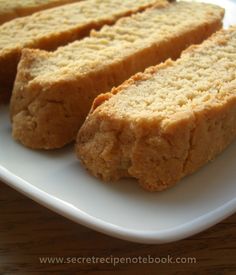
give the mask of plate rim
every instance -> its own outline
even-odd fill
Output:
[[[156,230],[132,230],[103,220],[90,215],[69,203],[54,196],[29,183],[29,182],[16,175],[0,164],[0,179],[9,186],[36,202],[45,207],[68,219],[104,234],[124,240],[138,243],[149,244],[159,244],[177,241],[191,236],[201,232],[204,230],[209,228],[236,212],[236,198],[229,201],[219,207],[188,222],[168,229]]]

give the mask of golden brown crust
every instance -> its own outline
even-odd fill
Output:
[[[48,149],[59,148],[75,139],[78,130],[85,118],[93,100],[102,87],[104,91],[109,89],[110,75],[117,68],[119,71],[123,66],[122,62],[118,62],[114,66],[109,66],[103,70],[96,73],[87,74],[79,79],[75,76],[66,77],[52,83],[50,81],[46,84],[44,81],[42,87],[40,82],[30,81],[30,67],[32,63],[37,57],[47,55],[47,52],[28,50],[24,50],[21,62],[19,64],[19,72],[17,76],[15,87],[11,101],[10,108],[10,112],[12,116],[13,126],[13,137],[19,140],[26,146],[37,149],[39,148]]]
[[[164,39],[159,43],[153,43],[152,46],[145,48],[140,44],[140,48],[122,58],[115,59],[96,70],[88,71],[83,77],[79,74],[73,73],[52,81],[50,80],[46,81],[39,77],[31,80],[27,78],[32,70],[30,63],[40,64],[39,62],[46,54],[29,50],[24,51],[18,70],[18,73],[11,102],[11,113],[13,125],[13,137],[21,142],[25,145],[32,148],[49,149],[57,148],[61,147],[75,139],[75,134],[84,121],[85,118],[95,97],[101,92],[110,90],[113,86],[117,86],[129,77],[138,71],[142,71],[147,67],[151,65],[156,64],[170,57],[175,59],[188,44],[199,43],[215,31],[221,27],[221,19],[224,12],[220,9],[216,9],[217,11],[210,21],[208,17],[193,28],[189,28],[182,30],[177,34],[168,32],[168,39]],[[107,96],[103,96],[94,103],[94,108],[104,100]],[[54,115],[56,109],[59,109],[60,116]],[[43,108],[46,104],[47,109]],[[46,118],[50,116],[50,120]]]
[[[86,168],[94,175],[106,181],[117,180],[124,177],[132,177],[137,178],[142,187],[150,191],[160,191],[172,186],[183,177],[194,172],[207,162],[213,159],[235,139],[236,135],[236,81],[234,72],[235,68],[234,58],[236,35],[236,26],[228,31],[220,31],[201,46],[194,46],[187,50],[177,62],[168,61],[163,64],[147,70],[142,74],[138,74],[117,88],[113,89],[112,93],[101,96],[94,101],[97,103],[81,128],[77,137],[76,153]],[[115,105],[119,96],[124,94],[123,99],[128,96],[127,90],[133,85],[142,82],[153,81],[153,74],[158,80],[158,73],[164,77],[165,71],[177,73],[179,64],[186,64],[192,61],[196,62],[200,58],[202,49],[203,57],[207,48],[219,45],[225,45],[229,42],[228,51],[223,59],[218,47],[212,54],[217,56],[215,61],[224,73],[221,77],[227,81],[216,78],[207,86],[201,66],[207,65],[201,62],[208,60],[206,57],[199,61],[199,67],[193,67],[193,71],[200,67],[199,75],[202,83],[206,86],[201,86],[199,93],[201,97],[201,88],[208,97],[199,102],[195,101],[187,108],[163,119],[157,115],[148,116],[142,115],[138,117],[132,116],[135,106],[122,113],[123,106]],[[198,58],[194,57],[194,51],[199,52]],[[209,63],[206,70],[215,64]]]
[[[100,177],[106,181],[117,180],[123,177],[133,177],[138,179],[142,187],[150,191],[160,191],[170,187],[183,177],[193,172],[210,160],[214,158],[228,145],[232,142],[236,135],[236,97],[229,100],[224,106],[215,106],[211,109],[191,114],[177,123],[160,135],[158,125],[144,122],[139,124],[134,130],[129,123],[124,121],[117,121],[109,117],[101,117],[97,114],[88,118],[83,126],[80,130],[77,140],[76,152],[78,156],[93,175]]]

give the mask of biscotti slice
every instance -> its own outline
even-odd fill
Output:
[[[200,42],[221,26],[221,20],[223,16],[223,9],[213,5],[194,3],[179,2],[174,4],[168,4],[162,7],[152,8],[142,13],[134,15],[132,17],[120,19],[115,25],[103,27],[99,32],[92,32],[90,37],[61,48],[52,53],[32,50],[25,50],[18,68],[18,72],[11,102],[11,109],[13,137],[28,147],[50,149],[60,147],[74,140],[79,128],[83,122],[91,106],[93,99],[101,92],[108,91],[114,86],[121,84],[127,78],[151,65],[156,64],[170,57],[175,58],[190,44]]]
[[[69,3],[77,2],[80,0],[27,0],[0,0],[0,24],[6,22],[15,18],[30,15],[38,11],[39,11]]]
[[[92,28],[96,29],[101,27],[105,24],[112,24],[119,18],[139,11],[151,6],[158,2],[167,2],[162,0],[90,0],[80,2],[66,5],[35,13],[30,16],[15,19],[0,26],[0,91],[7,90],[11,91],[16,73],[17,65],[19,61],[21,54],[23,48],[37,48],[49,50],[54,50],[59,46],[83,37],[88,35]]]
[[[119,179],[123,177],[135,177],[144,188],[153,191],[160,191],[173,185],[183,177],[195,171],[204,164],[211,160],[236,138],[236,26],[226,30],[221,31],[199,46],[192,46],[182,54],[181,58],[174,62],[169,60],[158,66],[149,68],[145,72],[135,75],[119,87],[113,89],[111,93],[101,95],[95,99],[93,107],[78,135],[76,148],[77,154],[87,169],[94,175],[107,181]]]

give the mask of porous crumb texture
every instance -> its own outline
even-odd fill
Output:
[[[125,0],[87,0],[37,12],[32,15],[12,20],[0,26],[0,86],[11,91],[16,74],[17,65],[19,61],[21,54],[23,48],[35,48],[47,50],[54,50],[59,46],[64,45],[75,40],[80,39],[88,35],[91,30],[100,28],[105,24],[113,24],[119,18],[139,11],[151,6],[158,2],[166,2],[163,0]]]
[[[145,49],[154,45],[154,43],[163,43],[174,36],[174,33],[176,37],[181,31],[188,31],[190,23],[193,29],[198,27],[200,22],[211,20],[218,20],[222,18],[223,10],[215,6],[196,4],[198,5],[187,4],[182,2],[177,4],[164,6],[161,8],[151,9],[146,12],[137,14],[131,17],[124,18],[111,27],[107,26],[103,27],[100,31],[92,31],[90,37],[84,39],[73,43],[65,47],[61,47],[57,51],[48,54],[47,58],[43,59],[39,57],[39,62],[36,61],[31,68],[31,77],[36,78],[45,79],[45,76],[53,79],[75,73],[79,75],[85,74],[94,70],[104,67],[105,64],[109,64],[115,60],[119,60],[129,55],[138,50]],[[200,8],[199,13],[194,10]],[[177,49],[179,45],[174,45]]]
[[[19,0],[0,0],[0,24],[1,24],[8,21],[18,17],[21,17],[33,14],[35,12],[39,11],[69,3],[77,2],[80,0]]]
[[[220,31],[200,46],[193,46],[186,50],[176,62],[170,60],[163,64],[147,69],[145,73],[136,75],[110,93],[99,96],[96,100],[89,116],[79,132],[76,149],[78,156],[89,171],[94,175],[107,181],[114,180],[124,177],[132,177],[137,178],[142,186],[151,191],[159,191],[170,187],[183,177],[193,172],[220,153],[236,137],[236,26],[226,30]]]
[[[221,26],[221,20],[223,16],[223,9],[212,5],[180,2],[175,4],[168,4],[149,9],[141,13],[121,19],[113,26],[105,26],[99,31],[93,31],[89,37],[82,40],[74,42],[51,53],[29,50],[24,51],[18,69],[18,73],[11,102],[11,113],[13,120],[13,136],[27,146],[35,148],[42,148],[49,149],[63,146],[75,139],[77,131],[83,122],[91,106],[93,100],[100,92],[109,91],[112,87],[120,84],[129,77],[151,65],[156,64],[170,57],[175,58],[190,44],[200,42]]]

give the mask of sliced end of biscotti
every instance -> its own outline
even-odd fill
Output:
[[[22,49],[29,48],[41,49],[50,51],[55,50],[59,47],[80,39],[89,35],[91,30],[95,29],[99,29],[106,24],[110,25],[115,23],[120,18],[125,17],[159,4],[162,5],[168,4],[166,0],[125,0],[127,1],[119,0],[100,1],[94,0],[87,0],[58,7],[48,10],[41,11],[25,17],[15,19],[0,26],[0,86],[4,86],[8,91],[10,97],[17,70],[17,65],[21,56]],[[1,5],[0,7],[0,18],[1,16]]]
[[[226,30],[222,30],[200,45],[191,47],[183,53],[180,59],[175,62],[170,60],[163,64],[146,70],[144,74],[137,74],[119,87],[113,89],[111,93],[99,96],[94,102],[91,112],[78,134],[76,149],[77,155],[88,170],[94,175],[107,181],[114,180],[127,176],[137,178],[143,187],[152,191],[160,191],[173,185],[184,176],[193,172],[213,158],[225,148],[236,136],[236,26]]]
[[[155,65],[169,58],[177,58],[188,45],[201,42],[221,27],[224,11],[220,7],[206,4],[178,2],[179,3],[155,7],[129,17],[121,19],[113,26],[105,26],[99,31],[93,31],[89,37],[60,48],[55,52],[47,54],[32,50],[24,51],[19,66],[11,103],[11,112],[13,124],[13,137],[25,145],[34,148],[51,149],[61,147],[75,139],[77,131],[82,124],[91,106],[93,99],[102,92],[108,91],[113,87],[118,85],[134,74],[145,69],[151,65]]]

